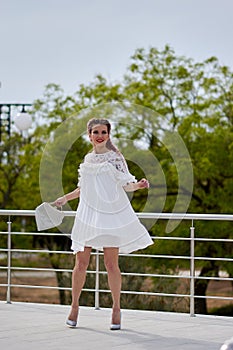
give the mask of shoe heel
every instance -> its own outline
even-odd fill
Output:
[[[111,331],[116,330],[120,330],[121,328],[121,324],[111,324],[110,326],[110,330],[113,330]]]
[[[77,308],[72,307],[72,309],[77,310],[77,316],[75,322],[74,320],[70,320],[69,318],[72,312],[71,312],[67,318],[65,323],[68,327],[72,328],[76,328],[77,325],[78,313],[79,310],[77,306]]]
[[[113,322],[110,326],[110,330],[113,330],[111,331],[116,330],[120,330],[121,328],[121,311],[120,314],[120,323],[118,324],[113,324]]]
[[[77,321],[75,321],[67,319],[66,321],[66,325],[70,328],[76,328],[77,324]]]

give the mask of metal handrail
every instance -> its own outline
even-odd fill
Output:
[[[189,279],[190,283],[190,294],[159,293],[136,291],[127,291],[123,290],[122,294],[146,295],[151,296],[182,297],[188,297],[190,300],[190,315],[194,316],[194,298],[219,299],[232,301],[233,297],[213,296],[205,296],[195,295],[194,288],[194,283],[196,279],[216,280],[224,280],[233,281],[233,278],[227,277],[208,277],[195,275],[195,261],[201,260],[224,261],[233,262],[233,258],[207,257],[195,256],[194,245],[196,241],[205,242],[223,242],[232,243],[233,239],[205,238],[195,238],[195,232],[194,221],[202,220],[223,221],[233,221],[233,215],[223,214],[201,214],[179,213],[137,213],[138,217],[142,219],[177,220],[187,220],[191,221],[190,233],[190,237],[152,237],[152,239],[169,240],[181,240],[190,242],[190,256],[147,254],[119,254],[123,256],[146,258],[181,259],[190,260],[190,271],[189,275],[183,275],[175,274],[171,275],[167,274],[129,273],[125,272],[121,275],[128,276],[153,277],[174,278],[182,278]],[[45,253],[68,254],[72,254],[72,252],[43,249],[11,249],[11,235],[41,235],[41,232],[12,232],[11,217],[20,216],[35,216],[35,210],[4,210],[0,209],[0,215],[8,217],[7,226],[7,231],[0,231],[0,234],[8,236],[8,245],[6,249],[0,247],[0,252],[7,253],[7,266],[0,266],[0,270],[7,270],[7,284],[0,284],[0,287],[7,287],[7,303],[11,302],[11,287],[26,288],[34,288],[64,290],[72,290],[68,287],[24,285],[16,284],[11,283],[12,272],[17,271],[69,272],[73,271],[69,269],[35,268],[19,267],[11,267],[11,259],[12,253]],[[95,307],[99,309],[99,293],[109,293],[109,290],[100,289],[99,275],[107,273],[104,271],[100,271],[99,264],[99,257],[103,254],[97,251],[92,253],[96,258],[96,270],[88,270],[87,273],[91,274],[95,274],[95,289],[83,289],[83,291],[91,292],[95,292]],[[53,236],[64,236],[65,233],[57,233],[43,232],[44,235]],[[74,211],[64,211],[64,215],[68,217],[73,217],[77,213]],[[65,235],[69,237],[70,233]]]
[[[144,219],[163,219],[170,220],[168,219],[175,220],[207,220],[214,221],[218,220],[223,221],[233,221],[233,215],[231,214],[206,214],[184,213],[146,213],[142,212],[140,213],[136,213],[139,218]],[[22,210],[4,209],[0,209],[0,216],[35,216],[35,210]],[[65,216],[72,217],[76,215],[76,211],[64,211]]]
[[[164,274],[143,273],[129,272],[121,272],[121,275],[124,276],[146,277],[155,277],[172,278],[189,279],[193,278],[190,275]],[[11,267],[11,271],[14,272],[14,271],[18,272],[22,271],[45,272],[67,272],[72,273],[73,269],[63,269],[47,268],[43,268],[21,267]],[[223,277],[195,276],[195,279],[211,280],[220,281],[229,281],[233,281],[233,278],[227,277]],[[87,274],[92,274],[107,275],[107,271],[100,271],[96,270],[87,270]],[[0,270],[7,270],[7,266],[0,266]]]

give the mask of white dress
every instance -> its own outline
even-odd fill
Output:
[[[78,187],[80,187],[80,199],[71,235],[72,243],[71,249],[75,252],[84,251],[84,247],[90,247],[101,250],[106,247],[118,247],[120,253],[129,253],[136,250],[145,248],[153,243],[147,230],[140,222],[133,209],[126,193],[123,187],[131,182],[136,182],[135,177],[129,173],[128,168],[123,156],[119,152],[109,151],[102,154],[97,154],[93,152],[87,154],[79,168],[79,178]]]

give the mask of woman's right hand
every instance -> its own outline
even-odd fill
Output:
[[[66,204],[67,202],[66,196],[64,194],[64,196],[57,198],[54,202],[54,204],[58,207],[60,207]]]

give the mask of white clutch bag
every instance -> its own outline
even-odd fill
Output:
[[[62,210],[58,210],[57,208],[52,205],[52,203],[45,202],[35,208],[35,217],[38,231],[44,230],[58,226],[62,223],[64,217],[64,213]]]

